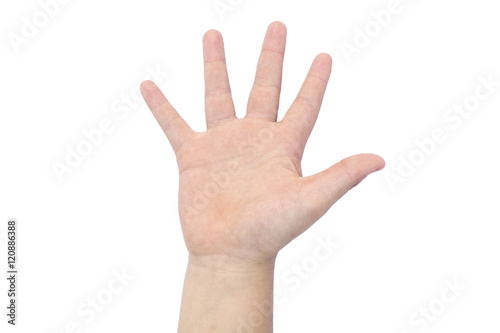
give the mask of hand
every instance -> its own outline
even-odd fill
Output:
[[[141,84],[141,91],[149,107],[168,138],[177,158],[180,179],[179,202],[180,218],[185,241],[191,256],[205,260],[225,258],[229,260],[258,261],[274,260],[279,250],[317,221],[340,198],[369,174],[385,167],[383,159],[376,155],[364,154],[348,157],[317,175],[302,177],[301,160],[305,146],[318,115],[332,67],[331,56],[321,53],[314,60],[299,94],[282,121],[276,123],[281,85],[283,61],[286,39],[286,28],[282,23],[276,22],[269,26],[258,63],[254,85],[249,98],[246,116],[241,119],[236,118],[227,72],[222,35],[214,30],[208,31],[203,38],[205,69],[205,107],[207,132],[196,132],[183,120],[154,83],[146,81]]]

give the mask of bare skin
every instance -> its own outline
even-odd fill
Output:
[[[334,203],[371,173],[382,169],[385,164],[381,157],[371,154],[361,154],[346,158],[322,172],[305,178],[301,170],[301,160],[306,143],[316,121],[331,72],[332,60],[328,54],[320,54],[314,60],[299,94],[281,122],[276,122],[278,109],[286,38],[286,27],[280,22],[274,22],[269,26],[258,63],[255,81],[249,98],[246,116],[240,119],[236,118],[227,72],[222,35],[213,29],[203,36],[203,49],[205,65],[205,108],[207,132],[196,132],[183,120],[154,83],[145,80],[141,86],[143,97],[166,135],[176,155],[179,171],[179,214],[184,237],[189,254],[178,332],[252,332],[257,333],[272,332],[272,310],[274,262],[279,251],[323,216]]]

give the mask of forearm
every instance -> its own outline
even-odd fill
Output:
[[[272,333],[274,260],[263,262],[254,262],[235,260],[220,257],[207,259],[190,256],[185,278],[178,329],[178,333],[202,333],[207,332],[230,333]]]

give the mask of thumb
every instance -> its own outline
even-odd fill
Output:
[[[346,158],[327,169],[312,176],[301,178],[300,201],[309,217],[315,219],[311,223],[316,221],[328,211],[333,204],[370,174],[384,168],[385,162],[380,156],[372,154],[360,154]]]

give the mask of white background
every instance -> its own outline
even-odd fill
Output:
[[[285,294],[275,309],[275,332],[391,332],[499,332],[500,293],[498,189],[500,185],[498,160],[500,87],[455,129],[443,117],[447,110],[475,93],[481,75],[500,82],[499,9],[494,0],[401,0],[401,11],[348,62],[341,48],[342,42],[353,44],[359,28],[374,20],[370,12],[386,9],[390,1],[251,0],[231,1],[235,5],[220,18],[211,1],[91,0],[62,3],[57,13],[16,51],[8,36],[21,35],[25,17],[30,21],[42,10],[38,1],[2,1],[0,7],[0,157],[0,233],[4,233],[8,218],[19,220],[19,318],[15,329],[6,324],[7,281],[0,282],[1,332],[61,333],[72,320],[82,332],[175,332],[187,255],[178,221],[177,204],[177,167],[170,145],[143,101],[116,114],[122,95],[130,95],[147,75],[147,68],[158,68],[169,75],[157,83],[194,130],[204,131],[202,34],[213,27],[224,35],[231,84],[238,115],[243,116],[267,24],[279,19],[289,27],[281,104],[283,113],[290,106],[316,53],[327,52],[333,56],[333,74],[318,121],[306,149],[302,166],[305,176],[319,171],[349,155],[365,152],[379,153],[387,162],[386,169],[371,176],[336,204],[319,222],[283,250],[277,262],[275,287]],[[85,137],[81,131],[94,129],[106,118],[113,122],[113,131],[60,181],[53,169],[53,162],[65,163],[68,145],[74,149]],[[447,136],[408,177],[391,189],[387,180],[389,172],[397,174],[401,156],[407,160],[418,148],[414,141],[428,139],[436,127],[444,130]],[[114,271],[124,270],[135,278],[88,323],[76,311],[90,297],[103,296]],[[415,312],[432,304],[438,309],[447,278],[468,287],[424,328],[409,321]],[[341,243],[335,253],[315,267],[312,255],[320,240],[328,237]],[[300,281],[300,287],[286,279],[294,265],[305,264],[311,273]],[[1,262],[6,262],[5,238],[1,240]]]

